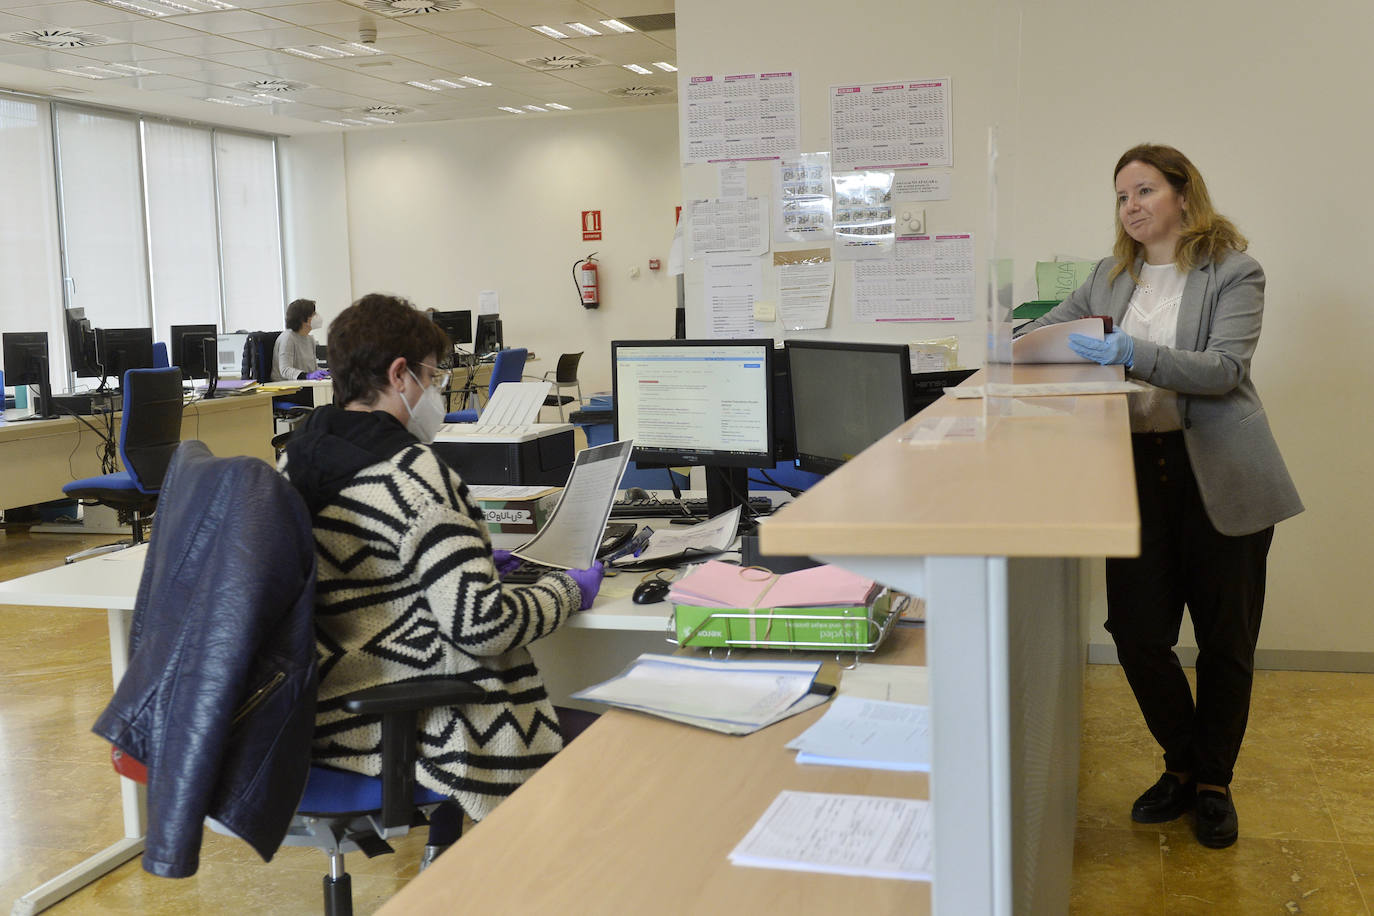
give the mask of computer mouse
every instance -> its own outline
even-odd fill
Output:
[[[637,486],[632,486],[625,491],[625,499],[630,502],[643,501],[649,501],[651,497],[647,490]]]
[[[651,578],[638,585],[633,592],[632,601],[637,604],[650,604],[664,601],[672,585],[669,581],[659,578]]]

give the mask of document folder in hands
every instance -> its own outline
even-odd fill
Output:
[[[520,559],[545,566],[562,569],[583,569],[591,566],[597,555],[619,483],[628,463],[632,446],[631,440],[623,440],[585,449],[578,454],[559,501],[541,530],[512,554]]]
[[[743,661],[718,661],[645,653],[620,674],[607,681],[573,694],[573,698],[618,706],[729,734],[747,734],[824,702],[834,689],[814,684],[821,662]]]

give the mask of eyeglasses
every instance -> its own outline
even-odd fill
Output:
[[[440,392],[446,391],[448,388],[452,370],[419,362],[420,367],[431,369],[434,374],[429,385]]]

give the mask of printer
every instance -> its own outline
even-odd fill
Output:
[[[434,451],[461,475],[468,485],[564,486],[571,471],[575,456],[573,425],[569,423],[529,424],[505,426],[490,424],[457,423],[443,425],[433,444]]]

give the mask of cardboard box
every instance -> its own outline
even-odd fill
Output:
[[[516,533],[533,534],[542,527],[558,501],[559,491],[554,491],[533,499],[494,499],[474,498],[482,512],[489,529],[492,533]]]
[[[680,645],[696,647],[725,647],[729,641],[734,641],[732,648],[787,648],[790,643],[821,643],[827,645],[867,644],[876,639],[890,609],[890,593],[884,589],[874,600],[871,606],[837,606],[797,608],[757,609],[753,610],[676,605],[674,614],[676,637]],[[805,620],[783,619],[799,615],[814,619]],[[747,618],[718,616],[725,614],[734,615],[749,614]],[[815,648],[803,645],[802,650]]]

